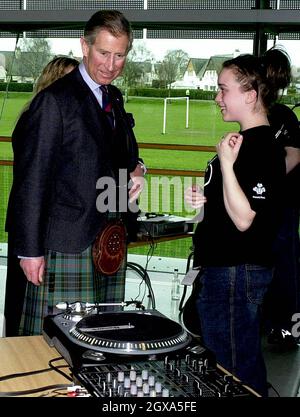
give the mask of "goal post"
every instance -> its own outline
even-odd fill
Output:
[[[184,127],[188,128],[189,126],[189,97],[187,96],[184,97],[170,97],[164,98],[164,105],[163,124],[163,129],[162,134],[165,134],[166,132],[167,110],[167,102],[172,100],[186,100],[186,126]]]

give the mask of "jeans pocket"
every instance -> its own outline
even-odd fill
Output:
[[[262,304],[266,291],[272,279],[272,269],[270,268],[258,265],[245,265],[246,273],[246,286],[247,298],[250,302],[258,305]]]

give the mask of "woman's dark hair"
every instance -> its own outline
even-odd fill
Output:
[[[131,49],[133,40],[133,36],[130,23],[129,22],[122,13],[116,10],[101,10],[92,15],[92,16],[86,24],[84,31],[84,37],[86,41],[89,45],[93,45],[97,36],[98,32],[103,29],[109,31],[113,36],[117,37],[124,34],[128,36],[128,44],[127,53]]]
[[[279,47],[274,47],[267,51],[261,57],[262,61],[262,65],[266,67],[267,74],[266,75],[268,80],[273,84],[274,88],[281,89],[283,90],[288,87],[291,81],[292,76],[291,71],[291,65],[289,56],[286,51],[278,46]]]
[[[236,75],[237,81],[241,84],[241,88],[245,91],[255,90],[260,97],[267,112],[278,99],[279,91],[285,89],[291,83],[291,66],[289,57],[287,53],[281,49],[273,47],[260,57],[249,54],[244,54],[232,59],[228,60],[223,63],[223,68],[231,68]]]

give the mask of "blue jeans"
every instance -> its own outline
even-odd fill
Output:
[[[267,396],[267,387],[266,370],[261,350],[260,325],[260,308],[265,293],[272,278],[272,268],[255,265],[239,265],[230,267],[205,267],[199,279],[202,285],[197,302],[197,309],[201,323],[203,341],[207,348],[214,352],[218,363],[241,380],[245,384],[251,387],[261,395]]]

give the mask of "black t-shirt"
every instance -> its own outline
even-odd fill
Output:
[[[272,265],[272,242],[276,234],[281,217],[282,210],[281,203],[281,194],[285,176],[284,150],[275,143],[271,128],[267,126],[259,126],[242,132],[243,140],[238,157],[234,165],[234,170],[238,181],[249,201],[252,209],[257,213],[249,230],[242,232],[238,230],[228,215],[225,207],[223,198],[222,177],[219,160],[217,155],[208,165],[205,177],[205,195],[207,199],[204,208],[204,220],[197,225],[194,238],[195,249],[194,260],[194,265],[211,266],[228,266],[248,263],[262,265]]]
[[[280,103],[276,103],[271,109],[269,116],[269,121],[275,136],[275,139],[283,148],[288,147],[300,148],[300,126],[296,115],[290,107]],[[288,173],[286,177],[285,190],[286,195],[285,199],[287,207],[300,207],[300,163],[292,171]]]

